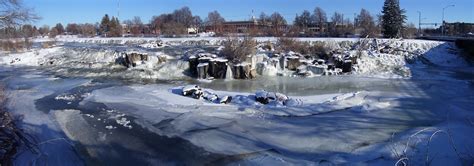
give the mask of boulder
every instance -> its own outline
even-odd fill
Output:
[[[161,55],[159,56],[158,57],[158,63],[163,63],[167,61],[167,57],[165,55]]]
[[[342,60],[334,60],[335,69],[336,68],[342,68],[344,63],[344,61]]]
[[[210,60],[209,65],[209,67],[208,74],[213,77],[219,79],[225,79],[227,70],[227,64],[228,60],[226,59],[219,59],[218,58]]]
[[[264,90],[260,90],[256,92],[255,95],[255,100],[260,103],[264,104],[268,104],[269,102],[269,100],[267,96],[268,94],[269,93]]]
[[[268,65],[270,65],[278,69],[280,66],[280,60],[277,58],[272,58],[268,61]]]
[[[316,63],[315,64],[321,65],[325,64],[325,60],[321,59],[319,59],[315,61]]]
[[[300,58],[296,56],[289,56],[291,57],[287,57],[288,62],[287,67],[290,70],[295,70],[301,65]]]
[[[347,73],[352,71],[352,60],[345,60],[343,63],[342,67],[342,71],[343,73]]]
[[[185,96],[190,96],[196,99],[197,99],[201,98],[203,94],[202,90],[199,86],[195,85],[189,85],[182,88],[182,95]]]
[[[142,54],[133,52],[131,53],[126,53],[120,57],[120,58],[116,60],[116,62],[125,66],[129,68],[131,67],[135,67],[139,64],[143,63],[144,61],[148,61],[149,58],[147,54]]]
[[[233,66],[234,70],[234,78],[237,79],[251,79],[251,78],[256,76],[256,70],[252,70],[250,64],[245,62],[243,63],[237,64]]]
[[[203,95],[203,99],[207,100],[211,102],[214,102],[218,100],[218,98],[217,94],[206,91],[204,91]]]
[[[316,75],[321,75],[325,74],[326,71],[328,67],[326,66],[328,65],[311,65],[310,67],[309,65],[307,69],[313,74]]]
[[[271,102],[276,102],[280,104],[285,105],[286,103],[289,99],[289,97],[283,94],[279,93],[272,92],[268,92],[264,90],[260,90],[255,93],[255,100],[260,103],[265,104],[267,104]]]
[[[257,77],[257,73],[256,69],[250,69],[250,74],[249,75],[250,77],[248,78],[253,79]]]
[[[232,98],[232,96],[225,96],[219,99],[219,103],[223,104],[227,104],[231,102]]]
[[[333,63],[329,63],[328,65],[327,63],[327,69],[330,70],[334,70],[335,69],[335,65]]]
[[[198,58],[194,56],[190,56],[188,61],[189,63],[189,67],[191,75],[195,76],[196,74],[197,76],[197,67],[199,63],[198,60]]]

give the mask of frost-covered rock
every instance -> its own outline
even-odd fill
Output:
[[[197,78],[200,79],[204,79],[208,78],[209,63],[204,63],[202,62],[198,64],[197,67]]]
[[[250,79],[255,78],[257,73],[256,70],[251,68],[251,64],[244,62],[242,63],[236,64],[232,67],[234,68],[233,70],[234,78],[237,79]]]
[[[260,90],[255,93],[255,100],[260,103],[265,104],[273,103],[281,105],[285,105],[286,103],[289,99],[289,97],[283,94],[279,93],[272,92],[268,92],[264,90]]]
[[[219,103],[224,104],[229,104],[232,100],[232,96],[224,96],[219,99]]]
[[[196,85],[189,85],[182,88],[182,95],[185,96],[190,96],[197,99],[201,98],[201,97],[204,93],[202,91],[201,87],[200,87]]]
[[[328,69],[327,65],[322,64],[320,65],[313,65],[307,66],[308,71],[312,71],[310,72],[314,75],[324,75],[327,71],[327,67]]]
[[[214,93],[208,91],[204,91],[203,94],[202,98],[211,102],[214,102],[218,100],[218,95]]]
[[[300,58],[301,57],[295,56],[290,56],[288,57],[287,58],[288,62],[287,63],[287,68],[290,70],[295,70],[301,65]]]
[[[139,47],[145,48],[149,48],[151,49],[156,48],[160,48],[164,46],[164,43],[160,40],[156,41],[155,41],[144,43],[145,44],[140,44]]]

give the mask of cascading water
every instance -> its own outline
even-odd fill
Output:
[[[226,78],[224,79],[228,80],[232,80],[233,79],[233,75],[230,65],[231,64],[227,64],[226,74]]]

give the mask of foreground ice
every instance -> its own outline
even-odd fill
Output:
[[[244,154],[257,152],[277,158],[278,163],[283,165],[287,162],[327,162],[335,164],[353,163],[392,164],[402,158],[404,162],[413,163],[422,163],[429,143],[429,154],[445,157],[430,159],[440,163],[455,163],[462,164],[473,162],[470,157],[472,144],[465,147],[463,142],[474,137],[461,134],[474,131],[472,127],[472,122],[454,119],[452,114],[448,120],[443,109],[452,109],[453,105],[440,106],[421,102],[427,100],[427,95],[405,92],[362,91],[352,93],[319,95],[313,96],[289,96],[302,102],[292,106],[264,105],[255,102],[253,94],[222,91],[216,91],[214,93],[235,96],[234,100],[228,105],[215,104],[204,101],[182,96],[179,91],[180,87],[174,87],[154,85],[146,86],[136,86],[114,87],[95,91],[81,103],[95,102],[104,103],[109,107],[123,111],[138,118],[133,121],[149,130],[162,135],[185,138],[194,144],[211,152],[232,155]],[[467,111],[467,105],[473,105],[464,99],[454,99],[454,103],[464,103],[463,108],[456,108],[456,117],[472,117],[474,113]],[[255,160],[249,159],[244,162],[263,164],[258,154]],[[440,150],[452,146],[456,148],[458,152]],[[443,135],[449,133],[447,143]],[[458,158],[455,153],[460,153],[464,156]],[[405,87],[414,90],[418,89],[413,87]],[[430,138],[435,131],[434,137]],[[404,157],[409,158],[406,162]]]

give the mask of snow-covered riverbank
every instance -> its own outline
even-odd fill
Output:
[[[200,37],[196,38],[165,38],[161,39],[145,38],[58,38],[59,45],[51,48],[37,48],[21,53],[14,53],[0,57],[0,63],[4,65],[23,66],[33,66],[46,68],[64,75],[70,75],[92,77],[100,77],[105,76],[129,79],[158,79],[163,80],[184,79],[191,75],[187,71],[190,67],[187,61],[189,57],[204,53],[213,55],[220,50],[219,45],[227,38]],[[338,59],[351,58],[354,64],[348,69],[350,73],[366,77],[399,78],[411,78],[411,68],[422,65],[434,65],[452,67],[464,67],[469,66],[468,62],[462,57],[453,43],[419,40],[379,39],[375,41],[367,40],[361,41],[351,38],[300,38],[296,40],[311,42],[324,42],[329,49],[339,50],[340,54],[333,55]],[[125,70],[120,64],[118,59],[128,52],[136,52],[146,54],[148,60],[142,62],[136,67]],[[260,74],[265,75],[293,75],[284,68],[271,69],[267,62],[262,62],[264,68]],[[266,51],[259,49],[258,55],[267,61],[279,60]],[[159,40],[165,46],[157,48],[143,48],[140,46],[155,43]],[[269,42],[277,42],[278,38],[255,38],[255,40],[262,43]],[[360,50],[351,47],[362,47],[356,42],[368,42],[369,48]],[[52,39],[38,39],[37,42],[44,42]],[[170,62],[166,63],[157,60],[163,58]],[[302,58],[300,63],[306,63]],[[188,42],[197,42],[192,45]],[[378,48],[383,46],[388,48]],[[253,68],[258,65],[254,64]]]

